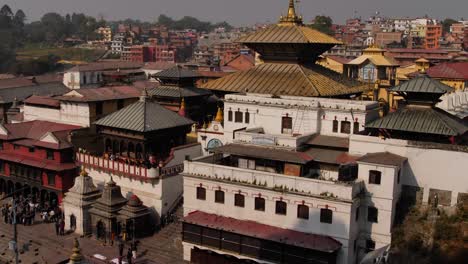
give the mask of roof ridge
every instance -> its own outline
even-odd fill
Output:
[[[307,80],[307,82],[309,82],[311,86],[315,89],[315,93],[319,96],[320,96],[320,92],[316,86],[312,81],[311,79],[310,81],[309,75],[307,75],[303,67],[304,66],[297,64],[299,65],[297,65],[302,73],[303,73]]]
[[[311,43],[305,34],[298,25],[295,24],[293,25],[295,29],[299,31],[300,33],[304,38],[304,39],[307,43]]]

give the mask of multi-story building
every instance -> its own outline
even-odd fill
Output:
[[[42,120],[86,127],[90,127],[97,120],[109,114],[119,110],[135,102],[143,90],[132,86],[113,86],[108,87],[81,89],[71,91],[60,96],[51,97],[31,96],[25,102],[23,109],[23,115],[24,121]]]
[[[441,46],[439,44],[440,39],[442,36],[442,25],[435,23],[429,23],[426,27],[426,32],[424,40],[424,48],[427,49],[437,49]]]
[[[55,206],[61,203],[64,193],[73,185],[73,181],[77,173],[77,166],[73,159],[73,147],[71,143],[71,132],[80,128],[79,126],[68,125],[44,121],[32,121],[23,123],[9,124],[0,125],[0,189],[3,194],[7,194],[11,193],[15,190],[21,190],[22,195],[32,198],[34,202]]]
[[[106,43],[111,43],[112,41],[112,31],[110,27],[101,27],[97,29],[96,32],[98,34],[101,36],[101,41],[105,42]]]
[[[453,206],[466,197],[467,180],[463,176],[465,164],[461,161],[468,158],[466,143],[468,128],[460,119],[435,107],[438,97],[453,89],[423,75],[390,89],[393,93],[402,93],[406,103],[396,111],[379,119],[377,114],[378,104],[371,102],[278,96],[240,95],[228,95],[225,100],[224,125],[218,117],[207,129],[199,131],[199,140],[210,155],[184,162],[184,208],[183,235],[184,258],[195,263],[223,262],[227,258],[242,263],[250,261],[261,263],[358,263],[368,252],[391,244],[393,226],[396,221],[397,203],[402,199],[410,204],[419,203],[434,203],[438,206]],[[418,121],[432,125],[423,126],[411,119],[418,115]],[[435,166],[429,166],[428,160]]]
[[[450,33],[455,36],[463,38],[464,36],[465,27],[467,27],[462,23],[455,23],[450,26]]]
[[[126,39],[125,34],[120,34],[119,32],[119,34],[114,36],[112,41],[111,42],[111,50],[112,54],[121,54],[125,45],[125,41]]]
[[[134,194],[140,198],[143,204],[151,210],[153,227],[160,224],[160,218],[169,213],[179,204],[182,196],[182,178],[179,174],[183,169],[183,160],[198,157],[201,153],[200,144],[187,144],[186,134],[191,131],[192,121],[169,110],[159,104],[148,96],[146,89],[144,89],[139,101],[129,105],[95,122],[100,143],[96,143],[93,149],[80,145],[76,146],[86,150],[76,153],[76,158],[79,163],[86,166],[89,175],[98,186],[110,181],[115,181],[121,188],[121,195],[128,197]]]
[[[76,66],[66,71],[63,77],[63,84],[70,89],[79,89],[85,87],[98,87],[102,85],[106,82],[105,74],[110,74],[109,78],[112,79],[118,78],[123,75],[133,80],[144,79],[144,73],[141,69],[144,63],[136,62],[96,62],[87,64]],[[106,81],[112,81],[111,79]]]
[[[377,34],[376,32],[374,43],[372,43],[376,45],[379,47],[385,47],[390,44],[400,44],[402,41],[402,32],[378,32]]]

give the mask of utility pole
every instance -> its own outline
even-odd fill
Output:
[[[4,197],[5,198],[0,199],[0,201],[4,200],[10,197],[12,197],[13,201],[12,200],[13,216],[13,240],[11,241],[13,245],[13,249],[15,253],[15,264],[19,264],[19,256],[18,245],[17,226],[17,220],[16,207],[15,194],[16,194],[28,188],[28,187],[24,188],[21,188],[17,190],[15,190],[11,193]]]

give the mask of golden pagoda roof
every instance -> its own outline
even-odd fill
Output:
[[[291,24],[283,25],[279,24],[277,25],[272,25],[266,28],[247,35],[236,40],[236,42],[243,43],[288,43],[311,44],[323,44],[336,45],[343,43],[330,36],[325,34],[306,26],[295,24]]]
[[[417,63],[429,63],[429,60],[428,60],[424,58],[420,58],[415,61]]]
[[[307,66],[302,64],[292,63],[264,63],[246,71],[240,71],[210,82],[203,84],[202,88],[230,92],[242,92],[299,96],[317,97],[315,96],[335,96],[351,94],[362,92],[369,89],[366,84],[343,77],[342,75],[319,65],[313,65]]]
[[[281,16],[278,24],[274,25],[239,38],[236,42],[243,43],[289,43],[312,44],[323,44],[334,45],[341,44],[343,43],[330,36],[313,29],[307,26],[303,26],[302,17],[296,15],[294,3],[294,0],[289,0],[289,6],[287,16]]]
[[[371,62],[375,65],[378,66],[399,66],[398,62],[396,62],[393,58],[384,56],[382,55],[362,55],[357,58],[345,64],[350,65],[360,65],[369,60]]]

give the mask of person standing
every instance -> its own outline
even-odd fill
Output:
[[[64,234],[65,222],[63,218],[61,218],[60,223],[60,235],[63,236],[64,236]]]
[[[131,247],[129,247],[127,252],[127,256],[126,256],[128,264],[132,264],[133,263],[132,260],[132,251]]]
[[[60,224],[58,220],[56,221],[55,222],[55,228],[56,234],[58,237],[59,234]]]
[[[122,262],[122,260],[124,252],[124,245],[122,241],[120,239],[119,242],[118,246],[119,258],[119,264],[123,263]]]

